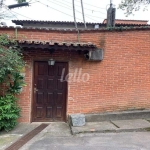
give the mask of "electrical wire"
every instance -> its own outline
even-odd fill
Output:
[[[86,17],[90,19],[98,22],[98,21],[92,18],[91,17],[101,18],[101,19],[105,19],[105,18],[101,18],[102,17],[92,16],[93,15],[85,14]],[[63,5],[58,4],[51,1],[50,0],[46,0],[52,3],[53,3],[60,6],[62,6]],[[72,8],[69,7],[65,7],[65,8],[72,10]],[[81,14],[83,13],[77,10],[76,11]],[[46,5],[48,7],[49,5],[47,5],[43,3],[42,4]],[[52,7],[50,7],[51,9]],[[79,20],[81,20],[80,18]],[[41,2],[38,2],[41,3]],[[91,17],[88,17],[91,16]],[[63,7],[64,7],[64,6]],[[54,8],[53,9],[54,9]],[[68,14],[67,15],[68,15]],[[72,17],[73,17],[73,16]],[[78,19],[78,18],[77,19]]]
[[[4,19],[12,17],[8,14],[6,14],[8,10],[5,10],[1,12],[0,15],[0,19]],[[13,15],[14,17],[14,14]]]
[[[33,20],[33,19],[23,15],[18,13],[11,10],[10,11],[12,12],[19,15],[29,19]]]
[[[46,0],[52,3],[63,7],[68,9],[72,10],[71,6],[67,5],[66,5],[62,3],[63,5],[57,3],[57,1],[55,0],[56,2],[56,3],[52,1],[48,0]],[[61,3],[61,2],[60,1],[60,3]],[[64,5],[66,6],[63,6]],[[67,6],[68,6],[68,7],[67,8]]]
[[[37,2],[45,6],[55,10],[71,17],[74,17],[73,16],[54,8],[49,6],[49,5],[45,4],[37,0],[37,1],[30,3],[30,4],[35,3]],[[11,10],[9,12],[12,13],[13,15],[18,19],[16,16],[16,15],[13,14],[14,13],[24,17],[33,20],[32,18],[23,15],[22,14],[18,13]],[[98,21],[92,18],[91,17],[101,18],[102,17],[92,16],[93,15],[85,14],[86,17],[92,20],[99,22]],[[69,7],[64,7],[66,8],[72,10],[72,8],[71,9],[69,5],[62,4],[66,6],[69,6]],[[77,18],[78,20],[84,21],[82,19]],[[77,12],[82,14],[80,11],[76,10]],[[46,0],[53,3],[55,3],[49,0]],[[62,6],[63,8],[64,6],[61,5],[60,4],[57,4],[58,5]],[[102,18],[102,19],[105,19],[105,18]],[[91,17],[88,16],[91,16]],[[57,1],[58,2],[58,1]],[[56,3],[55,4],[56,4]],[[13,13],[12,13],[13,12]]]
[[[25,17],[26,18],[33,20],[33,19],[28,17],[21,14],[8,9],[7,5],[4,5],[11,14],[12,14],[18,19],[17,16],[15,14]],[[12,13],[16,13],[14,14]]]
[[[101,9],[105,9],[106,8],[101,8],[97,6],[92,5],[84,2],[84,4],[97,8]],[[81,1],[77,0],[75,0],[79,2]]]
[[[64,7],[72,10],[72,8],[69,8],[72,6],[68,5],[64,4],[66,3],[59,2],[60,3],[66,6],[63,6]],[[61,5],[57,3],[55,3],[49,0],[46,1],[48,1],[55,4],[62,6],[62,5]],[[88,15],[94,17],[101,18],[101,17],[94,16],[87,14]],[[106,13],[102,13],[103,12],[97,11],[105,15],[106,15]],[[82,14],[81,12],[76,9],[76,11]],[[93,11],[95,10],[88,9],[87,10]],[[55,0],[55,2],[58,2],[58,1]],[[80,6],[79,6],[80,8],[82,7]],[[76,6],[78,6],[77,4]],[[84,9],[86,9],[85,7]],[[66,7],[67,6],[69,7]],[[102,18],[102,19],[103,19],[104,18]]]
[[[34,1],[36,2],[30,2],[29,4],[37,3],[39,1]]]
[[[7,11],[8,11],[14,16],[18,19],[19,18],[8,9]]]
[[[63,12],[59,10],[49,6],[49,5],[43,3],[39,1],[37,1],[43,5],[55,10],[62,13],[71,17],[73,17],[73,16]],[[77,18],[77,19],[82,21],[82,19]]]
[[[98,12],[100,12],[102,14],[107,14],[100,11],[91,9],[89,9],[84,6],[84,9],[89,10],[93,12],[93,11]],[[63,0],[63,2],[70,3],[71,5],[71,3],[65,0]],[[82,6],[76,5],[77,7],[81,7]],[[97,8],[101,9],[105,9],[103,8],[101,8],[97,7]],[[85,1],[84,4],[86,4]],[[55,0],[55,1],[56,1],[57,0]],[[89,3],[89,5],[90,5],[90,4]]]

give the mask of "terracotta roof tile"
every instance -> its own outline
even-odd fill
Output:
[[[12,20],[12,22],[17,24],[20,23],[18,24],[25,23],[45,23],[58,24],[74,24],[74,22],[70,21],[51,21],[37,20]],[[89,22],[85,22],[88,24],[94,24],[92,25],[97,24],[104,24],[99,22],[100,23]],[[77,24],[85,24],[82,22],[77,22]]]
[[[118,25],[132,25],[136,26],[141,25],[139,26],[147,25],[148,21],[149,20],[137,20],[123,19],[115,19],[115,24]],[[104,19],[103,23],[107,23],[107,19]]]
[[[31,24],[32,23],[37,24],[35,23],[47,24],[51,24],[49,23],[54,24],[66,24],[64,25],[74,24],[74,22],[68,21],[51,21],[35,20],[13,20],[11,21],[17,25],[23,25],[23,23],[27,23]],[[146,25],[142,22],[146,22],[146,23],[149,21],[145,20],[127,20],[121,19],[116,19],[116,26],[122,26],[120,25],[127,26],[125,25],[130,26],[130,25],[133,26],[143,26]],[[106,24],[105,20],[108,20],[106,19],[102,22],[104,23],[98,22],[86,22],[87,25],[94,25],[99,24],[97,25],[104,27],[102,26],[106,26]],[[82,22],[77,22],[78,25],[84,25],[84,23]],[[121,21],[125,21],[120,23],[119,23],[119,20]],[[137,23],[138,21],[139,23],[139,24]],[[132,23],[129,23],[130,22]]]
[[[64,46],[71,46],[78,47],[76,46],[85,47],[95,47],[97,46],[90,42],[86,43],[69,42],[65,42],[53,41],[44,41],[30,40],[19,40],[18,43],[23,44],[32,44],[39,45],[43,45],[47,44],[53,46],[53,45]]]

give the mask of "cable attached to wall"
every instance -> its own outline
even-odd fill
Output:
[[[72,0],[73,8],[73,13],[74,19],[75,27],[78,33],[77,34],[78,42],[80,42],[80,33],[77,25],[75,11],[75,7],[74,0]]]

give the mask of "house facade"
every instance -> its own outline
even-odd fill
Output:
[[[26,61],[26,65],[22,72],[25,77],[26,86],[22,88],[22,92],[19,96],[19,104],[22,109],[21,113],[20,122],[32,122],[67,121],[67,115],[81,113],[88,114],[106,112],[131,110],[144,109],[150,109],[150,26],[143,26],[129,27],[107,29],[103,27],[98,29],[80,29],[78,33],[76,29],[67,29],[61,28],[57,29],[51,28],[25,27],[21,28],[5,27],[0,27],[0,34],[5,33],[16,38],[23,49],[24,60]],[[90,52],[88,51],[93,51],[103,49],[103,61],[90,61],[84,56]],[[50,64],[53,59],[55,61],[54,66]]]

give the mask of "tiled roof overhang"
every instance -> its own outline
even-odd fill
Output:
[[[70,21],[50,21],[36,20],[12,20],[12,22],[18,25],[22,25],[22,23],[34,23],[32,24],[40,23],[43,24],[41,23],[52,24],[73,24],[74,26],[74,22]],[[94,24],[92,25],[97,24],[104,24],[102,23],[98,23],[90,22],[86,22],[86,24]],[[82,22],[77,22],[77,24],[83,24],[84,26],[84,23]]]
[[[92,51],[96,50],[96,45],[93,44],[89,42],[87,43],[70,42],[66,42],[50,41],[44,41],[28,40],[19,40],[18,42],[20,47],[21,46],[22,48],[33,49],[38,48],[42,49],[55,50],[68,50],[79,51],[83,51],[87,52],[88,51]]]
[[[146,25],[144,24],[146,23],[150,20],[140,20],[126,19],[115,19],[116,22],[120,21],[129,22],[142,22],[142,24]],[[108,19],[104,19],[102,23],[105,23],[107,20]],[[130,23],[126,23],[128,24]],[[133,24],[135,23],[131,23]],[[17,20],[16,19],[16,21],[17,21]],[[20,19],[20,21],[21,21],[21,20]],[[118,24],[118,23],[117,22],[117,24]],[[122,24],[123,24],[123,23],[122,22]]]
[[[66,25],[73,24],[74,26],[74,22],[68,21],[49,21],[35,20],[13,20],[11,21],[17,25],[22,25],[22,27],[24,23],[31,24],[38,24],[36,23],[41,24],[58,24],[63,25],[61,24]],[[145,26],[145,24],[141,24],[127,23],[117,23],[114,25],[119,26]],[[105,27],[106,25],[106,23],[92,22],[86,22],[87,25],[99,25],[101,27]],[[84,23],[82,22],[77,22],[78,25],[84,25]],[[138,21],[137,19],[136,21]]]

